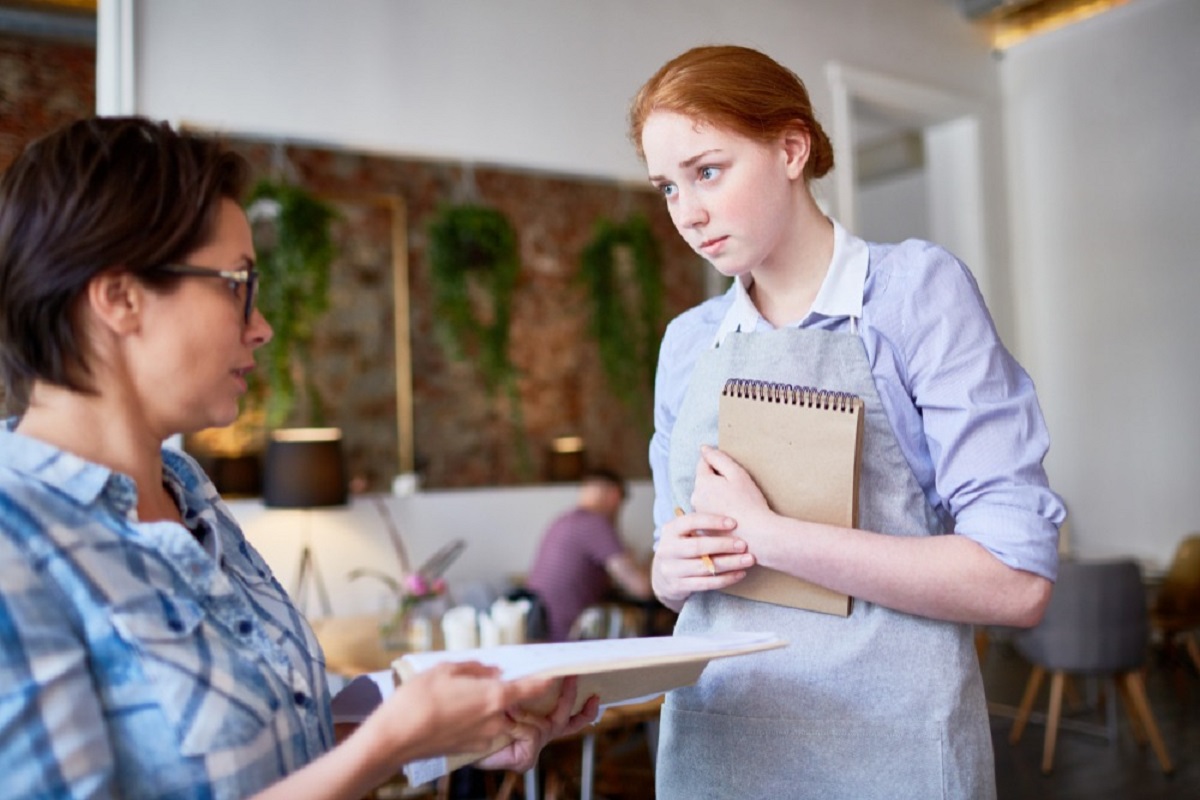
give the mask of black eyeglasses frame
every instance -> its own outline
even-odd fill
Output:
[[[253,314],[257,295],[259,273],[253,268],[237,270],[223,270],[179,263],[171,263],[158,266],[154,271],[169,274],[191,277],[221,278],[230,282],[235,292],[238,285],[243,285],[247,287],[243,312],[243,323],[248,325]]]

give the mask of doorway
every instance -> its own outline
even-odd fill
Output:
[[[830,134],[839,166],[833,173],[836,194],[835,215],[846,229],[870,241],[897,241],[907,238],[925,238],[944,246],[969,265],[986,296],[991,286],[983,223],[983,172],[980,139],[980,112],[975,103],[939,89],[833,62],[825,69],[834,104]]]

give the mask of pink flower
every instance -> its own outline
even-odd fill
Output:
[[[433,593],[439,595],[445,593],[447,588],[447,584],[444,578],[438,577],[440,578],[435,579],[432,585],[432,589]]]
[[[429,587],[423,575],[418,572],[412,572],[404,578],[403,585],[405,592],[411,595],[418,596],[422,596],[428,593]]]

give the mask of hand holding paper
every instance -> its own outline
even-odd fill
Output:
[[[420,750],[408,745],[396,759],[395,769],[405,761],[427,759],[432,755],[495,751],[479,764],[485,768],[523,771],[535,764],[541,749],[552,739],[573,734],[595,720],[600,710],[598,697],[579,698],[576,677],[561,679],[532,677],[506,684],[497,671],[474,662],[451,663],[435,666],[397,690],[391,670],[358,676],[333,698],[332,706],[335,725],[357,725],[374,716],[384,718],[403,730],[409,730],[408,739],[421,744]],[[489,714],[479,718],[472,704],[479,692],[502,691],[506,686],[522,699],[506,709],[497,734],[489,737]],[[378,731],[385,728],[378,719],[370,724]],[[536,692],[531,696],[524,692],[527,686]],[[465,737],[458,736],[465,722]],[[445,759],[436,759],[439,770]],[[428,729],[430,735],[418,735]],[[456,695],[447,699],[446,692]]]
[[[470,651],[414,653],[403,657],[394,664],[403,684],[442,663],[461,659],[476,660],[498,666],[504,678],[579,676],[574,720],[587,710],[577,708],[583,699],[598,694],[602,706],[642,700],[697,681],[710,659],[743,655],[784,646],[786,642],[770,633],[726,633],[701,636],[676,636],[594,640],[488,648]],[[506,745],[506,741],[500,741],[471,755],[409,765],[404,769],[412,784],[421,784],[466,764],[473,763]]]
[[[499,750],[478,762],[478,766],[487,769],[501,769],[523,772],[536,764],[542,748],[553,739],[573,734],[595,721],[599,712],[599,698],[594,695],[585,699],[578,713],[571,713],[577,704],[578,680],[574,677],[568,677],[557,683],[559,689],[556,701],[548,714],[521,708],[508,712],[513,725],[508,734],[510,738]]]
[[[549,695],[556,683],[553,678],[534,677],[513,681],[503,680],[497,668],[471,660],[441,664],[414,677],[382,700],[381,706],[366,718],[356,735],[368,736],[374,741],[389,743],[398,767],[404,762],[450,753],[493,751],[511,739],[514,726],[509,711]]]
[[[403,684],[395,689],[390,672],[359,677],[333,699],[334,723],[366,720],[363,726],[393,742],[404,737],[420,739],[397,755],[397,767],[406,760],[405,773],[413,785],[425,783],[463,765],[481,760],[486,767],[520,770],[549,739],[579,731],[607,705],[638,701],[696,681],[711,659],[751,654],[784,646],[786,642],[770,633],[728,633],[699,636],[652,637],[509,646],[463,651],[412,653],[393,665]],[[465,753],[446,759],[443,754]],[[371,713],[382,702],[384,709]]]

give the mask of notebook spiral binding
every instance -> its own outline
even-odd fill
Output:
[[[748,379],[727,379],[721,394],[728,396],[814,408],[818,408],[854,414],[862,408],[861,399],[856,395],[850,393],[825,390],[812,387]]]

